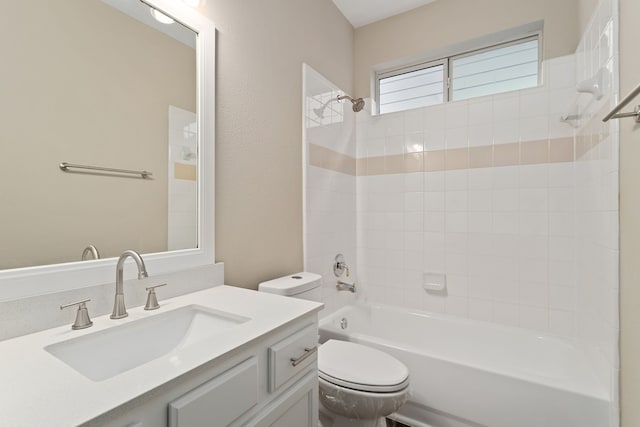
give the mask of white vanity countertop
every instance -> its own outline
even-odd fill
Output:
[[[139,396],[201,365],[224,355],[230,351],[254,340],[277,328],[303,316],[321,310],[322,304],[299,299],[287,298],[229,286],[218,286],[213,288],[165,300],[160,299],[161,308],[154,311],[144,311],[142,307],[128,309],[129,317],[113,321],[108,315],[92,319],[95,325],[83,330],[72,330],[70,325],[74,316],[70,315],[70,324],[0,342],[0,426],[68,426],[82,424]],[[193,304],[248,317],[252,319],[212,339],[180,350],[179,357],[162,357],[102,381],[93,381],[85,377],[45,350],[46,346]]]

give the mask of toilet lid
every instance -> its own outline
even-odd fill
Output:
[[[376,392],[393,392],[401,390],[408,385],[409,375],[407,367],[395,358],[379,350],[350,342],[335,340],[329,340],[318,349],[318,361],[319,377],[333,384],[357,390]]]

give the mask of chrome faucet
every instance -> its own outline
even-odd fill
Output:
[[[356,286],[355,282],[353,283],[348,283],[341,280],[338,280],[336,284],[336,289],[339,291],[348,291],[354,293],[356,292]]]
[[[89,255],[91,255],[95,260],[100,259],[100,255],[98,250],[94,245],[90,244],[83,251],[81,259],[83,261],[87,260]]]
[[[116,273],[116,291],[113,311],[110,317],[112,319],[120,319],[128,316],[124,302],[123,283],[123,272],[124,264],[127,258],[130,257],[136,262],[138,269],[138,279],[146,278],[148,275],[144,262],[141,256],[138,252],[131,250],[127,250],[122,253],[117,262]]]

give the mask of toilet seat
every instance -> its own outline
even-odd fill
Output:
[[[329,340],[318,349],[318,363],[319,377],[335,385],[355,390],[377,393],[385,393],[396,392],[406,388],[409,382],[409,372],[406,366],[391,356],[379,350],[351,342],[335,340]]]

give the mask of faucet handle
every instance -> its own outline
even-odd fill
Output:
[[[157,285],[156,285],[145,288],[148,292],[147,300],[145,305],[144,310],[154,310],[159,308],[160,306],[158,302],[156,293],[155,292],[155,288],[156,288],[168,285],[165,283]]]
[[[88,312],[86,305],[87,301],[88,302],[92,300],[88,299],[80,301],[71,303],[59,306],[61,310],[77,305],[78,309],[76,314],[76,318],[72,326],[72,330],[84,329],[94,325],[90,318]]]
[[[346,263],[344,256],[345,255],[339,254],[337,254],[334,261],[333,268],[334,275],[339,278],[345,271],[346,269],[346,276],[349,277],[350,275],[350,271],[349,267]]]

